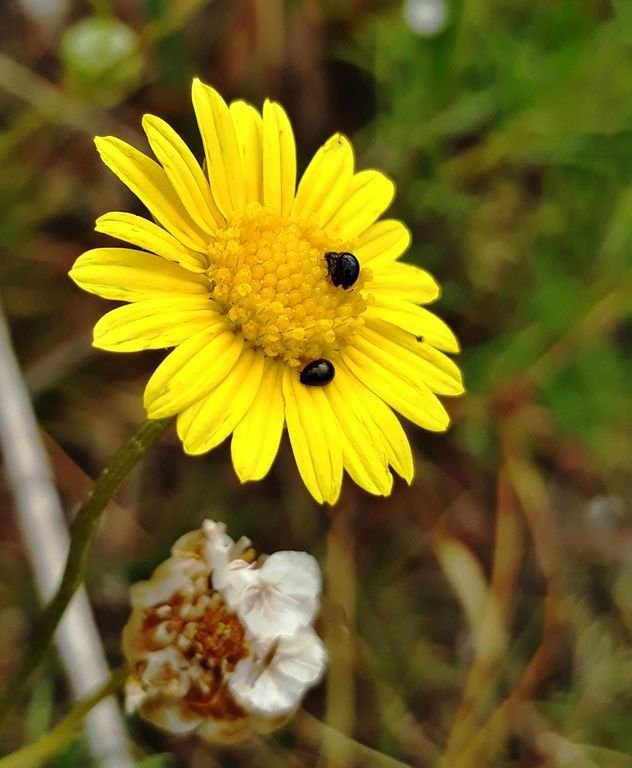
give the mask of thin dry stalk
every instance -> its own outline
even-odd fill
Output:
[[[538,561],[546,582],[542,636],[538,648],[526,667],[513,691],[495,710],[486,723],[473,733],[465,749],[445,764],[455,768],[475,768],[490,761],[504,745],[510,732],[523,733],[529,730],[529,716],[530,706],[539,688],[552,672],[558,659],[560,630],[563,624],[560,612],[560,576],[559,572],[560,556],[557,529],[546,489],[541,477],[531,461],[506,433],[502,441],[504,457],[509,481],[522,507],[533,542]]]

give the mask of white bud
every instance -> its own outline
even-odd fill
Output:
[[[403,7],[403,15],[406,22],[411,29],[417,34],[421,36],[433,36],[438,34],[445,28],[447,20],[447,9],[444,0],[404,0]]]

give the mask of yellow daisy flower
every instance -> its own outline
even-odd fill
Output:
[[[392,408],[422,428],[445,431],[450,419],[436,395],[459,395],[463,390],[459,369],[443,352],[459,352],[458,341],[445,323],[420,305],[432,302],[440,295],[438,285],[426,271],[397,261],[410,244],[410,233],[400,221],[379,218],[392,201],[395,185],[378,170],[355,171],[352,146],[346,137],[336,133],[318,150],[296,187],[296,150],[291,126],[282,106],[267,100],[261,113],[241,100],[227,105],[215,90],[195,79],[191,94],[206,157],[203,169],[180,137],[160,118],[146,114],[142,124],[158,163],[116,137],[95,139],[102,160],[144,203],[155,221],[124,212],[111,212],[97,219],[96,230],[136,246],[94,248],[79,257],[69,275],[80,287],[107,299],[130,302],[107,313],[94,327],[94,346],[120,352],[175,347],[151,376],[143,398],[149,419],[177,416],[177,431],[187,454],[204,454],[230,436],[233,464],[241,482],[260,479],[270,470],[286,425],[300,475],[316,501],[333,504],[339,496],[344,468],[364,490],[388,496],[394,483],[389,466],[410,483],[414,472],[409,442]]]

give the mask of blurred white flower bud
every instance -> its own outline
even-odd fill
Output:
[[[226,533],[223,524],[205,520],[201,529],[181,536],[172,549],[172,556],[157,568],[150,579],[131,587],[132,613],[123,633],[123,650],[133,669],[126,686],[126,708],[158,726],[175,733],[196,732],[205,739],[229,744],[280,727],[299,705],[305,692],[320,680],[327,662],[327,652],[311,626],[318,610],[321,586],[320,570],[314,558],[302,552],[280,552],[256,560],[249,539],[241,538],[236,544]]]
[[[61,22],[63,18],[67,14],[69,4],[68,0],[19,0],[19,4],[25,14],[29,17],[36,23],[52,32]]]
[[[144,65],[143,57],[139,39],[135,31],[121,21],[109,16],[87,16],[64,30],[60,44],[60,53],[68,87],[77,96],[89,98],[91,102],[107,105],[117,103],[140,84]]]
[[[421,36],[433,36],[441,32],[445,28],[447,20],[447,9],[444,0],[404,0],[402,12],[405,20],[409,27],[417,34]]]
[[[588,500],[584,506],[584,521],[589,528],[600,530],[610,530],[614,529],[621,524],[625,517],[625,504],[623,498],[615,495],[600,494],[595,496]]]

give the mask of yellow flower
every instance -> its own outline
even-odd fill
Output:
[[[410,483],[414,474],[410,446],[393,409],[422,428],[445,431],[450,419],[436,395],[459,395],[463,390],[459,369],[443,352],[459,352],[458,341],[446,324],[419,304],[431,303],[440,295],[438,285],[426,271],[397,261],[410,244],[410,233],[400,221],[379,218],[394,198],[394,184],[378,170],[355,171],[352,145],[343,135],[335,134],[318,150],[296,187],[296,153],[291,125],[282,107],[267,100],[261,113],[241,100],[227,105],[215,90],[195,79],[191,95],[205,151],[205,170],[182,140],[161,118],[146,114],[142,124],[158,163],[116,137],[95,139],[102,160],[142,201],[155,221],[124,212],[111,212],[97,219],[96,229],[136,248],[97,248],[80,255],[69,275],[79,286],[105,298],[129,303],[106,314],[94,328],[95,347],[122,352],[175,347],[150,378],[143,398],[149,419],[177,415],[177,432],[188,455],[207,452],[232,434],[232,459],[240,481],[261,479],[271,469],[285,424],[301,478],[318,503],[337,501],[345,468],[354,481],[371,493],[389,495],[393,481],[389,466]],[[304,367],[323,359],[315,374],[317,386],[300,381]],[[341,261],[352,269],[340,278]]]

